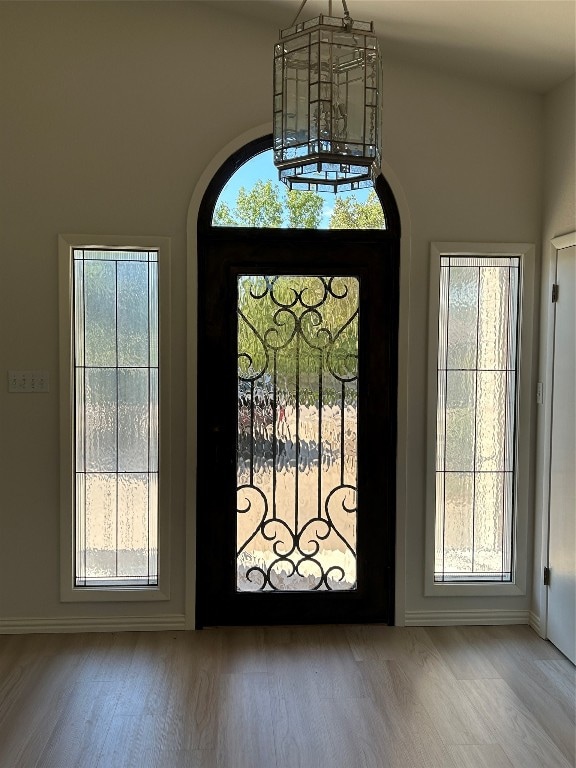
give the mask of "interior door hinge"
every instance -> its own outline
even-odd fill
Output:
[[[552,303],[556,303],[558,301],[559,291],[559,284],[553,284],[552,287]]]
[[[543,572],[543,582],[545,586],[549,586],[550,584],[550,568],[546,566],[545,565]]]

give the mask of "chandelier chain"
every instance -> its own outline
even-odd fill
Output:
[[[344,13],[344,18],[348,27],[352,22],[349,11],[347,5],[346,0],[342,0],[342,2]],[[291,25],[289,26],[294,26],[301,14],[306,4],[307,0],[302,0],[301,4],[295,17]],[[332,17],[332,0],[328,0],[328,15]]]
[[[296,23],[307,1],[308,0],[302,0],[301,4],[295,17],[291,25],[293,27]]]

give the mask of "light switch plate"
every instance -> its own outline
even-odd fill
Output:
[[[8,372],[8,391],[12,393],[45,393],[50,391],[49,371],[39,370],[15,371],[12,370]]]

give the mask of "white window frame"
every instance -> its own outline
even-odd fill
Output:
[[[62,602],[109,602],[170,600],[170,553],[169,549],[170,513],[170,437],[169,433],[170,415],[170,339],[169,330],[170,308],[170,239],[165,237],[68,235],[59,235],[60,343],[60,484],[61,512],[60,555],[61,569],[60,598]],[[159,359],[160,381],[159,428],[158,574],[158,585],[75,587],[75,541],[76,519],[75,502],[74,431],[73,310],[73,250],[96,248],[103,250],[158,250],[159,298]]]
[[[532,484],[530,468],[534,435],[532,386],[533,370],[534,269],[535,251],[534,244],[516,243],[432,242],[430,252],[430,286],[429,309],[427,438],[426,516],[425,596],[525,596],[527,587],[528,545],[528,531],[531,518]],[[515,512],[512,535],[514,557],[512,566],[513,574],[511,582],[434,582],[435,553],[436,475],[437,366],[439,308],[440,262],[443,256],[455,256],[486,257],[491,256],[520,257],[520,280],[517,391],[518,402],[516,431]]]

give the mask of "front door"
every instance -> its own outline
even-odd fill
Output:
[[[393,622],[393,604],[396,428],[398,240],[388,231],[341,231],[249,230],[214,229],[201,238],[199,252],[199,386],[197,572],[197,625],[363,622]]]

